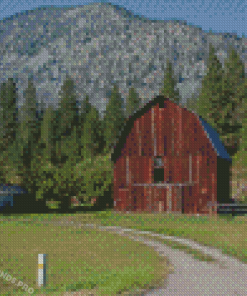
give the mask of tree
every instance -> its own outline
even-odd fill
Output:
[[[101,153],[103,150],[105,146],[104,136],[102,128],[102,122],[100,119],[99,113],[97,109],[93,106],[91,106],[91,110],[90,111],[87,115],[86,120],[87,122],[91,122],[92,132],[92,138],[93,156],[95,156]]]
[[[191,98],[187,98],[187,101],[185,105],[188,110],[193,111],[197,114],[198,112],[198,98],[196,98],[196,96],[193,92]]]
[[[129,93],[127,98],[126,99],[126,109],[124,122],[126,123],[131,116],[133,116],[134,112],[136,112],[141,106],[141,100],[138,94],[133,87],[129,89]]]
[[[112,187],[114,179],[113,172],[113,165],[110,159],[110,154],[104,156],[100,155],[92,159],[86,159],[76,165],[75,169],[75,173],[77,181],[80,185],[80,193],[82,197],[85,202],[89,201],[93,198],[97,197],[102,200],[108,197],[104,194]]]
[[[169,59],[167,59],[167,66],[166,71],[164,75],[164,85],[162,89],[160,90],[160,94],[164,96],[165,98],[169,98],[172,101],[176,103],[179,103],[179,91],[175,90],[175,87],[176,83],[174,77],[173,71],[172,69],[172,65],[169,61]]]
[[[61,118],[60,116],[59,121],[59,134],[60,138],[61,136],[70,135],[72,131],[73,126],[77,125],[76,124],[77,112],[78,110],[76,98],[74,81],[68,76],[67,76],[59,93],[61,97],[59,112],[60,111]]]
[[[233,180],[237,181],[236,188],[237,190],[233,192],[235,196],[238,200],[243,200],[247,203],[247,186],[245,185],[245,181],[247,177],[247,81],[243,85],[239,86],[238,90],[238,94],[240,98],[240,102],[236,109],[235,116],[241,121],[242,127],[239,133],[239,148],[237,152],[233,157],[233,166],[232,164],[233,170],[232,169],[233,176]]]
[[[227,103],[230,99],[231,97],[235,95],[236,89],[238,87],[244,82],[245,78],[245,69],[244,65],[236,51],[232,47],[229,51],[228,58],[225,59],[224,66],[223,85],[222,89],[225,102],[223,102],[223,105]]]
[[[20,136],[19,138],[20,148],[22,151],[23,175],[24,182],[29,183],[33,182],[31,179],[32,174],[31,169],[31,164],[33,156],[37,151],[38,147],[37,145],[40,133],[38,118],[36,116],[36,91],[33,82],[32,78],[28,80],[28,88],[24,91],[25,103],[22,109],[23,113],[23,117],[20,128]]]
[[[216,112],[217,116],[213,113],[214,120],[217,124],[218,130],[229,154],[233,156],[238,150],[240,135],[239,133],[242,127],[241,123],[235,115],[237,106],[241,103],[242,99],[240,90],[244,84],[246,87],[246,81],[245,76],[244,65],[239,56],[233,48],[229,53],[229,57],[226,59],[225,63],[223,79],[222,84],[222,92],[223,100],[217,104],[220,108],[220,113]]]
[[[61,100],[59,104],[59,108],[56,113],[57,116],[56,121],[54,128],[55,132],[55,142],[53,148],[52,155],[53,153],[54,163],[57,165],[61,165],[65,163],[67,159],[66,155],[63,154],[61,148],[63,144],[62,142],[69,136],[71,135],[74,126],[78,125],[78,114],[79,110],[77,104],[74,81],[67,75],[60,92],[59,93]]]
[[[1,115],[1,145],[0,143],[2,162],[1,169],[1,173],[5,181],[12,182],[17,181],[14,175],[18,170],[20,166],[20,154],[18,150],[17,136],[18,134],[18,118],[17,97],[16,86],[12,78],[9,78],[7,82],[2,84],[0,93]]]
[[[135,92],[135,90],[133,87],[129,89],[129,94],[126,100],[126,117],[128,118],[133,115],[133,113],[139,109],[140,107],[141,101],[139,96],[137,92]]]
[[[18,110],[16,102],[17,102],[17,96],[16,85],[13,81],[13,78],[9,78],[7,82],[2,84],[2,85],[0,93],[0,99],[2,118],[1,117],[2,125],[2,134],[1,149],[6,150],[9,144],[11,145],[15,140],[18,123],[17,124],[18,114]]]
[[[121,101],[121,94],[120,96],[118,86],[114,85],[111,95],[110,99],[107,105],[103,122],[102,122],[104,130],[104,137],[106,142],[106,146],[104,150],[104,153],[106,153],[113,150],[115,144],[118,136],[120,135],[121,129],[124,123],[124,114]]]
[[[48,161],[52,160],[51,159],[52,154],[52,147],[53,143],[52,140],[54,133],[54,128],[53,126],[55,118],[55,113],[52,107],[49,106],[46,110],[44,114],[43,120],[41,124],[41,130],[40,143],[39,141],[40,148],[43,148],[44,150],[43,154],[45,159]]]
[[[202,81],[202,85],[198,99],[198,112],[200,116],[204,119],[208,121],[215,128],[215,123],[214,119],[217,115],[218,110],[220,106],[218,106],[219,102],[223,99],[221,91],[222,89],[223,70],[222,66],[215,54],[215,51],[212,45],[210,43],[209,51],[208,70]]]
[[[243,65],[238,56],[232,49],[230,52],[227,60],[226,58],[224,71],[216,56],[214,49],[210,43],[209,59],[208,72],[203,79],[201,92],[199,96],[199,104],[198,113],[212,125],[218,132],[230,156],[232,156],[237,152],[239,143],[239,132],[241,128],[241,124],[235,115],[236,108],[239,104],[240,99],[238,93],[244,81],[244,70]]]
[[[32,78],[28,80],[28,86],[26,90],[24,92],[24,96],[26,100],[25,102],[24,109],[24,113],[26,117],[26,127],[28,130],[29,135],[28,136],[36,145],[40,134],[40,124],[37,115],[37,111],[36,94],[36,90],[33,83],[33,79]]]
[[[85,132],[85,128],[87,127],[84,127],[86,121],[87,115],[90,111],[92,106],[90,102],[89,101],[89,97],[90,96],[86,95],[84,100],[81,106],[81,112],[79,116],[77,131],[78,139],[80,144],[80,151],[82,151],[81,149],[83,149],[84,145],[83,136],[84,138]],[[85,138],[85,142],[89,141],[87,137],[87,141]],[[89,135],[89,139],[91,136],[92,135]],[[91,128],[90,131],[91,133]]]
[[[88,114],[90,111],[92,107],[91,103],[89,101],[89,97],[87,94],[82,104],[82,113],[81,111],[82,119],[83,117],[85,121],[85,117],[87,113]]]
[[[68,211],[71,205],[71,196],[75,196],[80,189],[75,187],[81,185],[77,184],[74,172],[75,165],[80,161],[79,149],[77,139],[76,130],[75,126],[72,131],[71,136],[67,137],[62,142],[62,152],[67,158],[66,163],[61,166],[57,168],[56,172],[61,174],[56,174],[55,179],[58,183],[59,191],[59,195],[61,198],[61,204],[60,208],[62,212]]]
[[[91,118],[91,112],[89,112],[85,117],[85,119],[83,127],[83,131],[81,137],[81,156],[83,160],[87,159],[88,158],[92,158],[94,153],[93,152],[93,124]]]

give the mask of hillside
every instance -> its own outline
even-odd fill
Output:
[[[58,92],[67,73],[76,81],[76,89],[79,100],[83,100],[86,92],[89,96],[91,103],[102,113],[105,109],[113,81],[117,83],[121,91],[123,103],[125,100],[130,86],[135,88],[145,103],[157,95],[163,83],[164,72],[167,58],[172,62],[178,89],[180,93],[182,104],[193,92],[196,94],[207,69],[207,62],[209,51],[209,41],[213,44],[220,62],[224,63],[229,45],[233,45],[242,60],[246,63],[247,57],[246,52],[247,38],[237,38],[237,34],[220,34],[206,33],[201,29],[195,26],[187,25],[185,21],[164,21],[150,20],[141,16],[135,16],[132,12],[118,6],[107,3],[94,3],[94,4],[75,7],[44,7],[18,14],[0,22],[0,72],[1,82],[5,82],[8,77],[15,77],[18,87],[19,105],[24,104],[23,91],[27,86],[27,79],[32,76],[36,84],[38,102],[43,100],[45,104],[50,104],[57,106],[59,101]]]

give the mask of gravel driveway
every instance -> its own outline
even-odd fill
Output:
[[[178,238],[156,234],[146,231],[139,231],[128,229],[123,229],[119,227],[99,227],[102,229],[113,231],[122,234],[132,233],[135,234],[147,233],[164,239],[170,239],[182,243],[209,255],[218,260],[221,264],[213,263],[208,263],[204,261],[200,261],[185,253],[180,250],[173,249],[159,242],[144,238],[137,238],[133,240],[144,242],[147,245],[153,247],[162,256],[168,257],[169,260],[174,267],[174,273],[170,274],[167,281],[164,281],[164,286],[154,290],[145,292],[141,295],[169,295],[167,296],[179,295],[183,296],[188,295],[192,296],[197,295],[247,295],[247,265],[232,257],[226,256],[219,250],[215,248],[200,245],[191,240]]]
[[[198,244],[191,240],[156,234],[146,231],[140,231],[111,226],[98,226],[91,224],[84,224],[65,221],[50,221],[45,223],[51,223],[54,225],[66,225],[70,226],[96,228],[106,231],[114,232],[124,236],[128,236],[136,241],[140,241],[155,249],[160,255],[168,258],[170,263],[174,266],[174,272],[170,274],[167,281],[164,281],[163,286],[158,289],[142,291],[141,295],[162,295],[172,296],[179,295],[183,296],[222,295],[247,295],[247,265],[232,257],[223,254],[219,249],[208,247]],[[210,255],[220,263],[210,263],[194,259],[191,255],[187,254],[180,250],[174,249],[168,246],[154,240],[141,237],[133,237],[134,234],[150,233],[150,235],[182,243],[209,255]],[[71,295],[75,296],[84,295],[95,295],[93,294],[85,294],[85,291],[67,292],[63,295]],[[131,295],[136,295],[132,293]]]

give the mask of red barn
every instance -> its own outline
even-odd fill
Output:
[[[216,213],[215,203],[230,202],[230,170],[231,160],[217,133],[207,122],[197,115],[161,96],[160,95],[135,113],[128,121],[123,129],[111,158],[114,163],[114,209],[118,211],[174,212],[200,214]]]

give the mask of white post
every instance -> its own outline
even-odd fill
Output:
[[[38,287],[45,286],[46,286],[46,282],[47,280],[46,276],[47,264],[47,254],[38,254]]]

